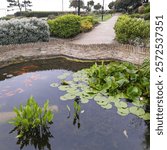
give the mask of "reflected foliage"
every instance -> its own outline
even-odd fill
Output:
[[[39,106],[33,97],[30,97],[28,100],[26,106],[20,105],[20,108],[14,108],[14,112],[16,113],[16,117],[12,119],[9,123],[15,126],[15,128],[9,133],[14,133],[12,132],[17,131],[17,135],[16,138],[18,138],[17,144],[19,144],[21,149],[26,146],[30,145],[34,145],[34,147],[40,149],[38,150],[42,150],[45,146],[50,150],[51,148],[49,142],[49,138],[53,137],[50,132],[49,129],[49,125],[50,125],[54,122],[52,122],[54,115],[49,108],[49,101],[46,101],[43,107],[43,108]]]
[[[24,149],[23,148],[28,146],[30,145],[34,146],[35,149],[42,150],[46,148],[49,150],[51,150],[51,146],[49,142],[50,138],[54,138],[53,137],[49,129],[49,127],[45,126],[46,127],[34,128],[33,128],[28,131],[23,133],[21,137],[18,138],[17,143],[19,146],[20,144],[20,149]],[[12,132],[17,131],[17,134],[20,135],[20,130],[19,130],[16,128],[15,128],[9,133],[14,133]]]

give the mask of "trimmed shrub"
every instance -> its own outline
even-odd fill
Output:
[[[142,19],[132,18],[126,15],[123,15],[119,17],[115,25],[116,38],[119,42],[124,43],[126,43],[135,44],[136,40],[138,44],[147,44],[148,40],[149,40],[150,32],[150,25],[149,21],[146,21]]]
[[[150,20],[150,13],[147,13],[143,15],[144,20]]]
[[[92,23],[94,22],[94,20],[93,16],[84,16],[80,19],[83,20],[87,20]]]
[[[150,13],[140,14],[137,13],[129,15],[130,17],[135,18],[140,18],[146,20],[150,20]]]
[[[81,30],[82,32],[86,32],[90,31],[93,27],[93,25],[90,21],[86,20],[82,20],[81,23]]]
[[[143,14],[145,10],[145,7],[143,6],[141,6],[138,8],[138,12],[139,14]]]
[[[4,17],[1,17],[0,20],[9,20],[14,18],[14,16],[8,15]]]
[[[50,31],[52,35],[57,37],[64,38],[68,38],[73,37],[80,33],[80,25],[81,17],[76,15],[69,14],[67,15],[62,16],[55,18],[57,19],[52,20],[48,20],[48,23],[50,27]]]
[[[97,24],[97,21],[95,21],[93,16],[85,16],[81,18],[81,20],[85,20],[90,22],[91,24],[92,22],[92,26],[93,25]]]
[[[148,6],[145,6],[144,13],[150,13],[150,5],[146,5]]]
[[[39,18],[44,17],[48,17],[50,15],[55,15],[56,16],[68,14],[76,14],[76,12],[74,11],[30,11],[28,12],[17,12],[14,14],[17,18],[18,16],[31,17],[35,17]],[[86,14],[86,12],[81,11],[81,14]]]
[[[32,18],[30,19],[24,18],[22,19],[12,19],[8,21],[2,20],[0,22],[0,45],[17,44],[33,42],[42,41],[49,41],[49,27],[47,23],[45,21],[37,19],[38,18]]]

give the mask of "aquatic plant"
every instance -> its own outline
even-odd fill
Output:
[[[26,105],[25,106],[21,105],[20,104],[20,108],[14,108],[14,112],[16,113],[16,117],[12,119],[9,123],[15,126],[15,130],[19,131],[18,132],[18,134],[17,138],[21,138],[22,137],[26,134],[31,132],[35,132],[37,131],[41,132],[47,128],[49,124],[52,124],[52,120],[54,116],[54,115],[49,108],[49,101],[46,101],[43,107],[43,108],[39,106],[33,97],[30,97],[28,100]]]
[[[80,101],[80,97],[77,96],[74,100],[73,105],[74,110],[73,117],[73,124],[75,127],[76,123],[78,128],[79,129],[81,125],[80,122],[80,118],[81,108]],[[68,112],[69,113],[67,118],[69,119],[71,116],[71,110],[69,106],[67,104],[67,108]]]
[[[130,63],[113,62],[107,65],[103,64],[99,65],[96,64],[91,67],[87,69],[83,69],[71,75],[73,76],[72,80],[68,80],[68,76],[63,74],[57,78],[62,79],[60,84],[56,83],[51,84],[52,87],[58,87],[59,90],[67,92],[59,98],[63,101],[69,100],[73,100],[77,95],[80,99],[81,103],[87,103],[92,99],[100,106],[105,109],[111,109],[114,105],[117,109],[119,115],[125,116],[131,113],[137,116],[146,120],[149,120],[149,112],[145,112],[145,106],[149,105],[149,95],[150,91],[149,86],[149,78],[150,74],[149,69],[149,61],[147,60],[140,66],[134,65]]]

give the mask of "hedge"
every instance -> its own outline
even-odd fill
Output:
[[[81,17],[77,15],[67,14],[69,15],[60,16],[53,20],[48,20],[48,25],[49,23],[51,35],[62,38],[68,38],[73,37],[78,34],[80,33],[80,25]]]
[[[46,21],[40,20],[42,19],[32,18],[30,19],[24,18],[20,19],[12,19],[8,21],[4,20],[1,20],[0,23],[0,45],[17,44],[33,42],[42,41],[49,41],[50,34],[49,31],[49,27]]]
[[[74,11],[62,11],[64,12],[60,11],[32,11],[28,12],[17,12],[14,14],[17,18],[18,16],[31,17],[35,17],[39,18],[44,17],[48,17],[49,15],[60,16],[58,15],[72,14],[76,14],[76,12]],[[81,12],[81,14],[85,14],[87,12]]]
[[[145,45],[148,41],[150,36],[150,25],[149,21],[146,21],[142,19],[132,18],[126,15],[123,15],[119,17],[115,25],[116,38],[119,42],[124,43],[128,43],[133,44],[137,41],[139,44],[144,43]]]

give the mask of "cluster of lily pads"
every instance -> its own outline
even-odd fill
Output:
[[[67,92],[59,98],[63,101],[69,100],[73,100],[77,97],[80,97],[81,103],[87,103],[91,100],[93,100],[100,106],[105,109],[111,109],[114,105],[117,109],[117,113],[122,116],[125,116],[131,113],[145,120],[149,120],[150,116],[149,112],[146,112],[144,108],[148,103],[149,100],[147,98],[141,97],[139,99],[135,98],[135,99],[129,101],[128,99],[130,99],[126,93],[125,94],[123,89],[122,92],[119,89],[119,93],[109,93],[109,91],[104,88],[99,89],[95,88],[96,86],[97,85],[91,86],[90,82],[90,78],[92,80],[90,76],[90,72],[92,68],[88,68],[90,69],[83,69],[77,72],[73,73],[65,73],[57,77],[61,81],[58,83],[53,83],[52,82],[51,87],[57,87],[59,90]],[[132,89],[132,93],[133,95],[136,89]],[[134,74],[137,73],[136,71]]]

